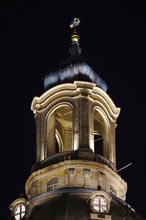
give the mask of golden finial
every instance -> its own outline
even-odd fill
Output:
[[[77,34],[77,30],[76,27],[79,26],[80,22],[80,19],[78,18],[74,18],[70,25],[70,28],[73,29],[73,33],[71,37],[72,43],[78,43],[80,38]]]

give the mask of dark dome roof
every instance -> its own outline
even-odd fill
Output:
[[[96,73],[95,72],[88,64],[84,63],[75,63],[75,64],[68,66],[58,71],[51,73],[50,74],[45,76],[44,81],[44,85],[45,89],[63,83],[70,83],[76,80],[87,81],[89,81],[95,83],[95,84],[106,92],[107,90],[107,85],[105,81]]]
[[[92,193],[90,192],[93,191],[89,189],[87,193],[87,189],[84,193],[83,190],[76,192],[70,192],[66,189],[64,193],[58,194],[60,193],[57,193],[48,197],[39,199],[35,204],[32,209],[31,213],[28,219],[29,220],[89,220],[90,218],[90,214],[92,211],[89,204],[88,205],[88,200]],[[122,201],[122,200],[112,197],[110,210],[109,215],[112,215],[112,220],[123,220],[123,217],[127,217],[128,220],[130,216],[131,216],[133,220],[144,220],[143,218],[136,213],[134,211],[127,203]]]

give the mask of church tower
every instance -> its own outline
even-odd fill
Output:
[[[32,168],[31,173],[26,182],[25,189],[26,197],[17,199],[10,205],[11,215],[10,219],[21,220],[100,220],[126,220],[143,219],[132,208],[126,201],[127,184],[119,175],[116,168],[116,144],[115,137],[117,124],[116,121],[120,112],[120,108],[115,106],[112,100],[107,93],[107,85],[81,57],[81,49],[79,45],[79,37],[77,30],[80,23],[79,19],[75,17],[70,26],[73,31],[71,36],[70,59],[61,64],[61,69],[45,77],[44,82],[44,86],[46,90],[40,97],[35,97],[32,102],[31,109],[33,111],[36,123],[36,162]]]

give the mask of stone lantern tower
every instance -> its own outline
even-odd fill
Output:
[[[34,114],[36,123],[36,162],[31,170],[31,174],[28,178],[25,186],[26,198],[20,198],[14,201],[10,206],[12,213],[11,219],[44,220],[90,220],[88,219],[122,220],[143,219],[126,202],[127,183],[119,176],[116,167],[116,148],[115,137],[117,124],[116,121],[120,112],[120,108],[116,107],[112,100],[107,93],[107,85],[94,71],[90,66],[81,59],[81,49],[79,46],[79,37],[77,31],[80,20],[76,17],[70,25],[74,32],[71,37],[72,43],[70,50],[70,58],[62,65],[62,69],[51,74],[45,77],[44,84],[46,91],[39,97],[35,97],[32,102],[31,107]]]

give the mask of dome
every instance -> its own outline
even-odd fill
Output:
[[[94,83],[100,88],[104,90],[106,93],[107,89],[107,85],[105,81],[86,63],[82,63],[80,62],[66,67],[58,71],[57,71],[45,76],[44,81],[44,85],[45,89],[65,82],[72,82],[76,80],[89,81],[93,82]]]
[[[111,200],[109,206],[109,211],[107,214],[104,212],[99,213],[95,212],[92,208],[92,206],[90,203],[90,198],[94,193],[95,195],[97,191],[93,191],[92,189],[83,189],[79,188],[77,189],[74,188],[70,189],[65,189],[61,191],[57,190],[52,193],[48,196],[44,197],[39,197],[35,199],[37,201],[33,201],[33,205],[32,207],[31,214],[28,218],[28,220],[66,220],[64,219],[73,220],[78,220],[101,219],[110,219],[111,215],[113,220],[114,220],[132,219],[144,219],[137,214],[136,214],[134,210],[125,202],[124,202],[113,196],[112,195]]]

